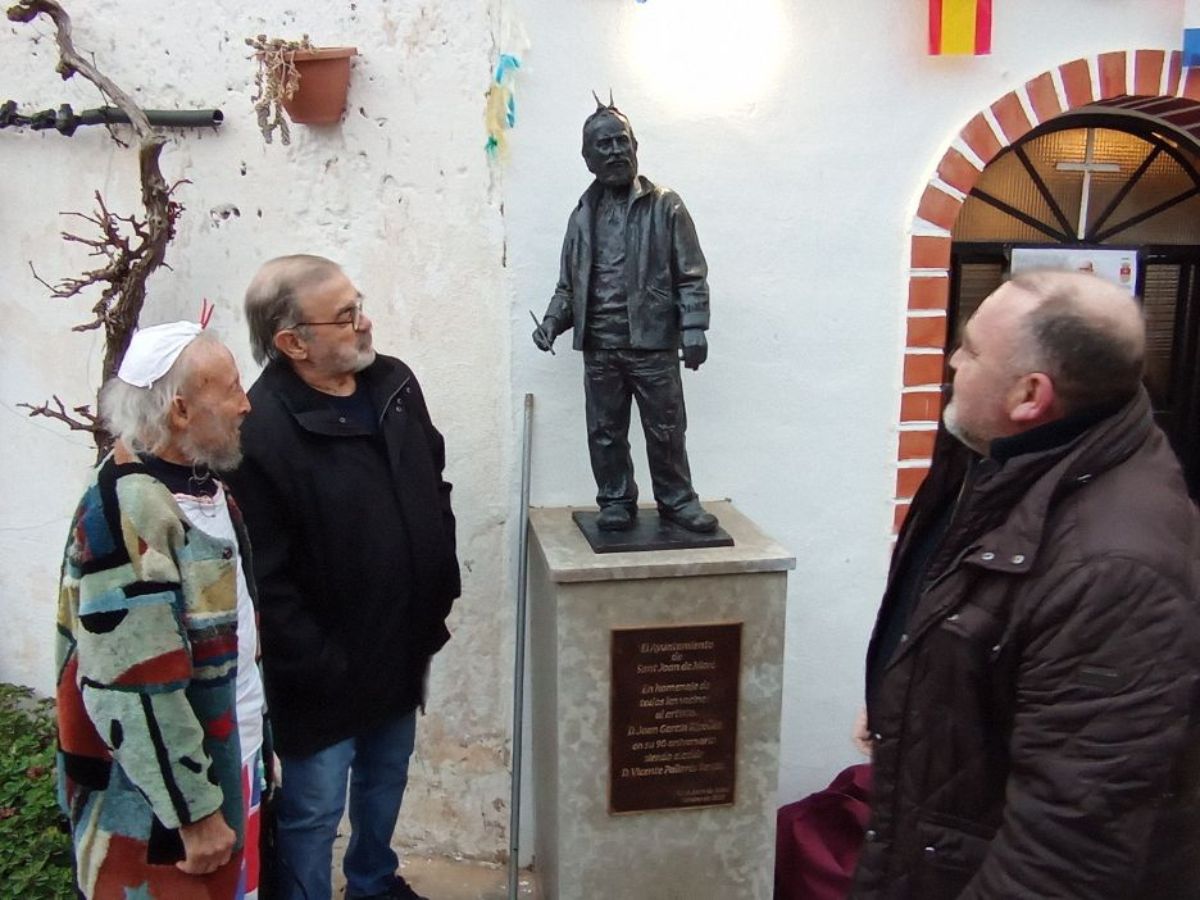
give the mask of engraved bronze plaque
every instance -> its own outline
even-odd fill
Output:
[[[611,814],[728,805],[735,803],[736,748],[742,623],[618,629],[612,631],[612,691],[610,717],[610,809]]]

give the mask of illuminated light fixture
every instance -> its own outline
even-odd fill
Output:
[[[641,0],[629,10],[630,62],[646,94],[659,96],[666,104],[683,113],[723,114],[751,106],[777,89],[777,78],[785,57],[789,24],[786,12],[787,0],[671,0]]]

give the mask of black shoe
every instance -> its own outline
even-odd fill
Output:
[[[396,875],[392,886],[385,892],[360,898],[357,900],[430,900],[415,892],[403,877]]]
[[[659,508],[660,517],[674,523],[687,530],[698,533],[710,533],[716,530],[718,523],[717,517],[705,511],[698,502],[694,501],[679,509]]]
[[[608,505],[600,509],[596,519],[597,527],[603,531],[622,531],[631,529],[635,523],[635,514],[630,512],[626,507],[618,505]]]
[[[418,894],[407,882],[403,877],[396,875],[396,881],[386,895],[387,900],[428,900],[428,898]]]

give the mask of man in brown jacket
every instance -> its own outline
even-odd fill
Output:
[[[1145,339],[1139,306],[1126,292],[1091,275],[1038,273],[1016,278],[987,298],[968,322],[952,358],[953,388],[935,461],[902,529],[867,658],[867,733],[875,768],[871,818],[852,893],[854,898],[1200,898],[1200,522],[1171,449],[1154,421],[1141,376]]]

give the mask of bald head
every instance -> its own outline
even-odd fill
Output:
[[[322,285],[342,273],[341,267],[329,259],[317,255],[299,254],[275,258],[264,264],[255,275],[246,291],[244,304],[255,360],[261,364],[280,355],[274,344],[274,336],[281,330],[294,326],[301,319],[298,299],[305,291]]]
[[[1091,407],[1127,400],[1137,392],[1142,377],[1145,348],[1145,329],[1140,305],[1128,291],[1097,276],[1081,273],[1045,271],[1026,274],[1013,279],[1006,287],[1025,296],[1019,299],[1028,306],[1022,318],[1025,339],[1021,342],[1028,357],[1022,361],[1027,371],[1041,370],[1050,376],[1064,416]]]

